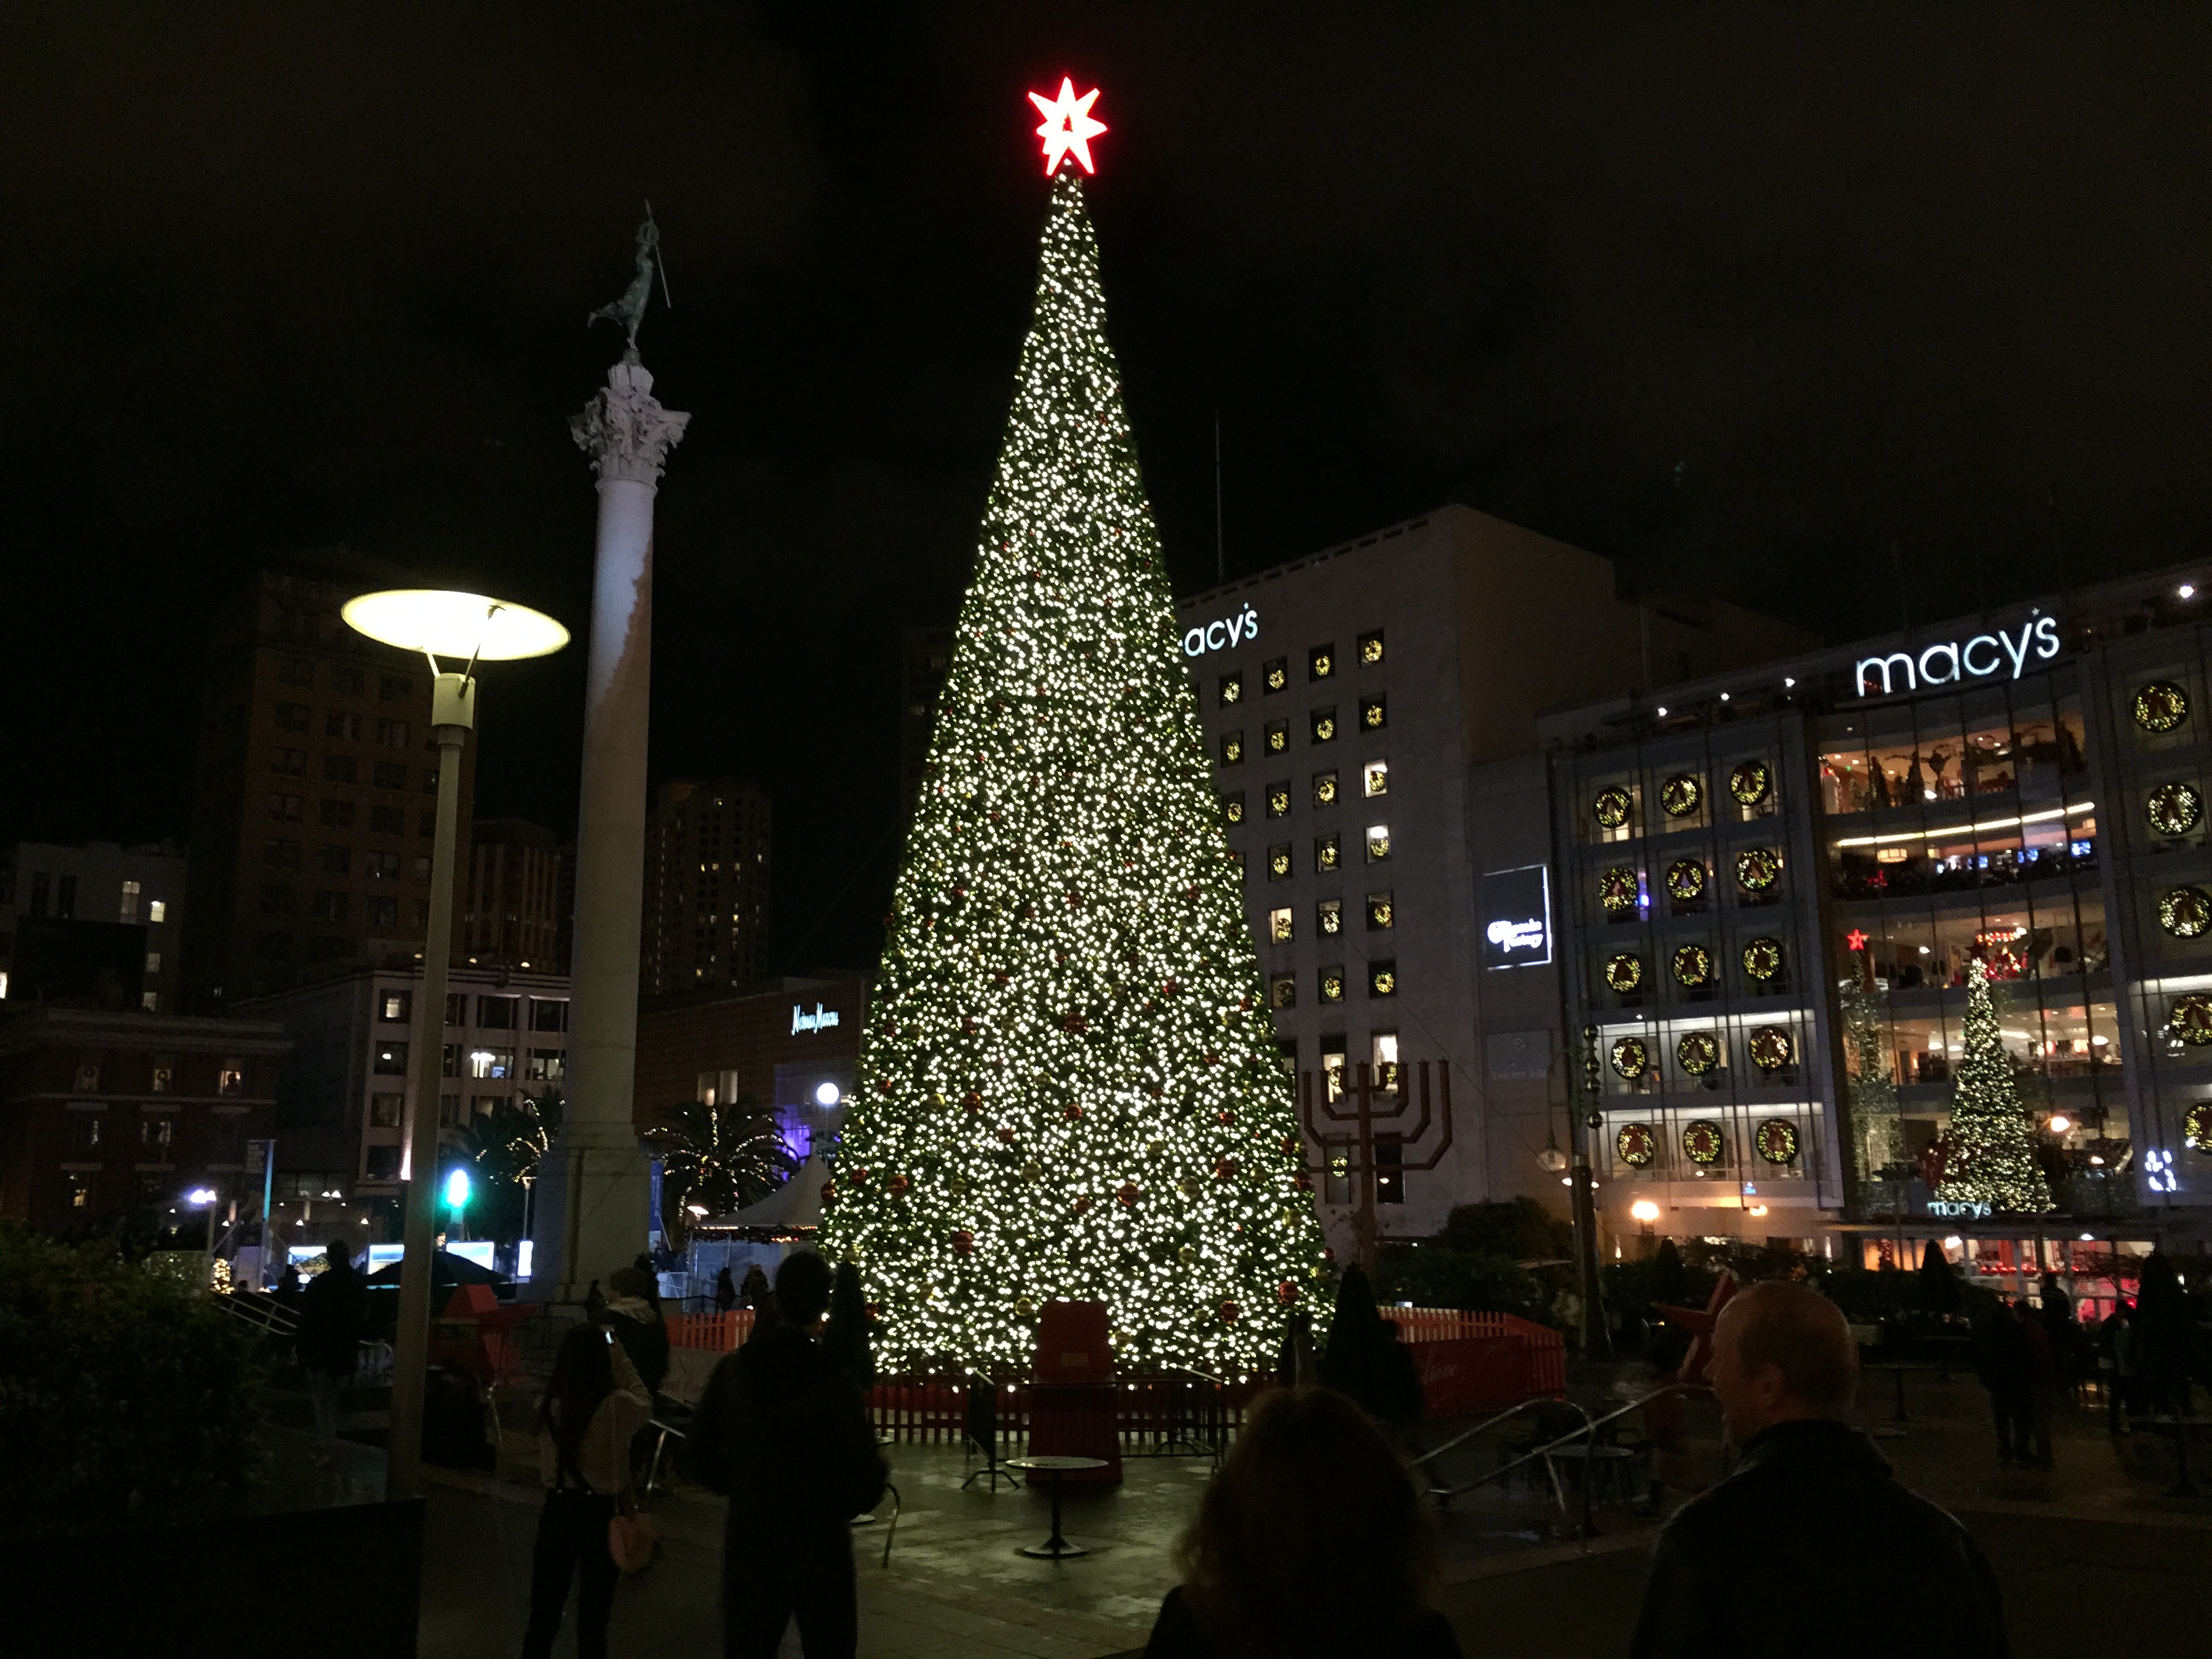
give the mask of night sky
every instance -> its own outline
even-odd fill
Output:
[[[1026,89],[1102,85],[1093,205],[1128,400],[1179,592],[1213,581],[1212,421],[1220,413],[1232,577],[1455,499],[1613,557],[1633,580],[1730,597],[1841,639],[2212,550],[2212,17],[2167,9],[1039,4],[107,5],[66,0],[0,13],[0,386],[7,403],[0,836],[137,840],[185,832],[205,607],[266,556],[337,540],[586,622],[595,495],[566,428],[619,351],[616,331],[583,318],[623,288],[642,197],[662,223],[676,310],[649,314],[641,343],[665,402],[695,416],[660,494],[653,774],[757,775],[777,811],[774,967],[872,963],[895,854],[897,630],[954,614],[1011,391],[1046,197]],[[573,829],[583,652],[486,678],[478,809]]]

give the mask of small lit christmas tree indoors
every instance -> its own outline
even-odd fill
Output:
[[[1993,992],[1984,963],[1978,958],[1970,963],[1963,1038],[1964,1054],[1956,1074],[1952,1113],[1943,1139],[1943,1163],[1938,1195],[1948,1201],[1986,1202],[1997,1212],[2040,1214],[2056,1208],[2033,1149],[2029,1119],[2010,1060],[2003,1048]]]
[[[871,1001],[857,1087],[826,1192],[824,1251],[859,1261],[884,1360],[892,1366],[1027,1366],[1034,1354],[1038,1310],[1054,1298],[1105,1302],[1121,1363],[1236,1371],[1272,1358],[1292,1309],[1322,1296],[1323,1257],[1287,1075],[1279,1057],[1154,528],[1103,322],[1097,246],[1070,155],[1089,169],[1088,139],[1102,129],[1069,85],[1039,104],[1051,189],[1035,308]]]

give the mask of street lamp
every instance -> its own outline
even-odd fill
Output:
[[[474,720],[476,663],[548,655],[565,646],[570,636],[558,622],[532,609],[474,593],[414,589],[382,591],[356,597],[342,607],[342,618],[356,631],[386,645],[426,655],[433,675],[432,728],[440,761],[429,908],[413,1057],[413,1113],[405,1138],[402,1276],[394,1352],[386,1478],[388,1498],[415,1496],[427,1376],[434,1211],[434,1184],[440,1128],[438,1115],[447,968],[451,951],[461,750]],[[467,661],[460,673],[441,669],[439,654]]]
[[[187,1206],[205,1210],[206,1234],[205,1254],[208,1259],[208,1275],[212,1280],[212,1264],[215,1250],[216,1206],[219,1201],[219,1194],[212,1187],[202,1186],[189,1190],[183,1196]]]

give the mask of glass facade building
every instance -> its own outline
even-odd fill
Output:
[[[1945,1135],[1963,1048],[1969,963],[1982,962],[2054,1208],[2042,1221],[2055,1234],[2182,1222],[2212,1197],[2212,871],[2204,804],[2212,777],[2212,641],[2188,573],[2177,571],[1887,639],[1547,719],[1571,1021],[1587,1031],[1599,1090],[1583,1120],[1606,1210],[1656,1204],[1670,1231],[1805,1237],[1820,1223],[2019,1231],[2018,1223],[1944,1198]]]

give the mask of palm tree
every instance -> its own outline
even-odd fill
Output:
[[[663,1224],[684,1222],[689,1205],[698,1205],[709,1215],[726,1214],[768,1196],[786,1182],[799,1163],[780,1134],[775,1118],[752,1097],[743,1096],[724,1106],[689,1100],[665,1109],[659,1123],[643,1136],[663,1162]]]
[[[503,1101],[484,1115],[472,1117],[457,1130],[455,1140],[482,1190],[477,1225],[493,1238],[505,1243],[522,1236],[526,1227],[528,1191],[535,1179],[539,1162],[560,1127],[565,1107],[560,1091],[548,1088],[540,1097]]]

